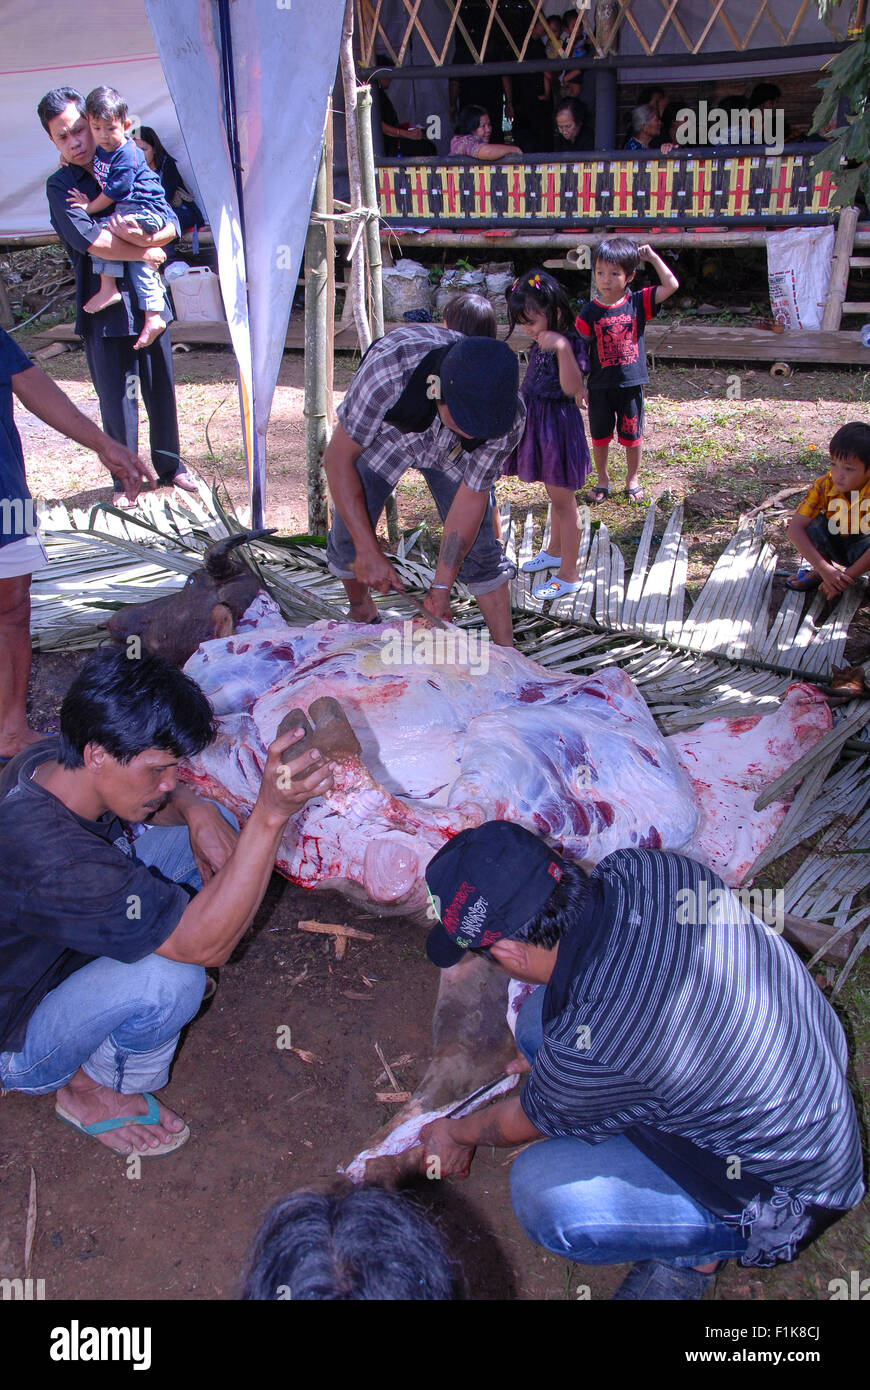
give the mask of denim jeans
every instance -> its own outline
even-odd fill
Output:
[[[55,1091],[66,1084],[81,1067],[95,1082],[126,1095],[164,1087],[181,1030],[199,1010],[205,985],[205,972],[202,966],[174,961],[154,953],[130,965],[105,957],[97,958],[73,973],[43,998],[28,1021],[25,1043],[19,1052],[0,1052],[0,1084],[5,1089],[37,1095]],[[172,881],[200,890],[202,882],[195,864],[186,827],[151,827],[133,843],[137,859]],[[219,808],[224,816],[237,829],[238,823],[229,811]]]
[[[509,578],[510,566],[494,534],[492,516],[493,504],[490,496],[479,531],[458,572],[458,578],[474,595],[485,594],[503,586]],[[356,555],[353,541],[337,509],[333,507],[333,517],[327,544],[327,558],[329,569],[336,577],[346,580],[355,578],[351,566]],[[387,499],[393,489],[382,477],[357,460],[356,465],[373,531],[376,527]],[[442,520],[446,518],[460,484],[437,469],[419,470],[435,502]]]
[[[119,280],[123,275],[125,264],[140,307],[145,311],[161,311],[166,305],[166,296],[164,284],[157,270],[141,261],[114,262],[92,255],[93,267],[97,274],[105,274]],[[142,231],[152,233],[159,231],[165,225],[165,219],[158,214],[135,203],[120,202],[115,208],[116,212],[133,218]]]
[[[694,1266],[740,1254],[746,1247],[748,1238],[696,1202],[622,1134],[595,1144],[571,1137],[552,1138],[534,1144],[519,1155],[511,1168],[511,1193],[516,1218],[532,1241],[570,1260],[585,1264],[615,1264],[656,1258],[677,1266]],[[521,1005],[515,1040],[530,1062],[544,1038],[541,1018],[544,989],[540,987]]]

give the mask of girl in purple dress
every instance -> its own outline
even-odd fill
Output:
[[[573,326],[573,317],[565,289],[546,271],[533,270],[515,280],[506,297],[510,332],[518,322],[534,342],[521,391],[527,410],[525,433],[504,472],[530,482],[544,483],[551,502],[550,553],[544,550],[521,567],[528,573],[557,568],[557,574],[533,591],[538,598],[554,599],[580,589],[577,561],[580,536],[579,517],[575,493],[583,484],[590,467],[590,456],[579,406],[586,403],[584,376],[590,367],[585,346]]]

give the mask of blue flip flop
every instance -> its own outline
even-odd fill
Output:
[[[153,1125],[160,1122],[159,1105],[154,1095],[143,1091],[142,1096],[148,1101],[148,1110],[143,1114],[115,1118],[90,1124],[83,1124],[57,1103],[54,1112],[61,1120],[88,1137],[92,1137],[133,1124]],[[131,1151],[141,1157],[158,1156],[175,1151],[188,1141],[190,1134],[190,1129],[186,1124],[183,1129],[172,1136],[171,1140],[163,1141],[159,1146]],[[132,1156],[109,1148],[123,1158]]]

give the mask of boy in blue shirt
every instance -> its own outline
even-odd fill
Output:
[[[117,212],[133,218],[141,231],[154,232],[173,219],[158,175],[147,165],[143,153],[131,139],[127,105],[118,92],[108,87],[97,87],[86,98],[86,112],[97,146],[93,163],[93,173],[103,192],[90,202],[79,189],[69,192],[68,200],[73,206],[81,207],[92,216],[114,207]],[[165,330],[168,320],[163,316],[166,305],[165,289],[157,271],[143,262],[128,262],[128,268],[144,318],[143,328],[133,347],[138,349],[148,346]],[[121,301],[116,280],[122,276],[124,267],[120,263],[94,258],[94,267],[101,279],[100,290],[83,305],[84,312],[97,313]]]

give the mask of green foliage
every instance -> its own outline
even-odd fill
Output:
[[[814,114],[810,135],[818,134],[834,119],[840,98],[846,98],[850,102],[845,124],[833,131],[827,148],[813,159],[814,174],[829,170],[837,181],[832,206],[844,207],[854,203],[859,189],[870,203],[870,76],[870,25],[829,64],[827,77],[817,84],[824,93]],[[853,167],[840,168],[843,160]]]

